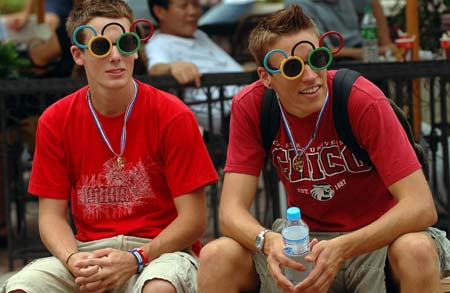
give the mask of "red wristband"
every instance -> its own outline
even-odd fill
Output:
[[[135,249],[141,256],[145,265],[147,265],[149,263],[149,259],[148,256],[143,249],[139,248],[135,248]]]

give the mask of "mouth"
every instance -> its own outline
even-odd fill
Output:
[[[321,86],[317,86],[319,85],[311,87],[310,87],[299,91],[299,94],[306,95],[311,95],[316,93],[320,90]]]
[[[106,71],[107,73],[112,74],[120,74],[126,71],[124,70],[126,69],[120,68],[114,68],[116,69],[111,69]]]

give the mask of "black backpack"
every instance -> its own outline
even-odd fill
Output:
[[[336,74],[333,80],[333,100],[332,104],[333,118],[338,135],[341,140],[355,155],[358,159],[368,164],[374,166],[366,150],[361,147],[356,140],[351,127],[347,108],[349,96],[354,82],[361,74],[357,72],[349,69],[339,69]],[[264,147],[267,159],[271,146],[280,126],[280,111],[274,91],[271,89],[266,89],[263,98],[260,126]],[[409,141],[414,149],[418,159],[422,166],[425,175],[428,179],[428,164],[425,151],[421,145],[415,142],[414,136],[410,125],[404,112],[393,100],[388,98],[389,102],[406,133]]]

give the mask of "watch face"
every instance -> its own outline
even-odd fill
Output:
[[[259,251],[260,250],[262,249],[263,241],[264,238],[263,237],[261,234],[259,234],[256,239],[256,247]]]

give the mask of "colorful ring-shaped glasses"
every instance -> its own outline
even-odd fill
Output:
[[[153,34],[154,28],[151,22],[145,19],[140,19],[133,21],[130,27],[130,32],[126,32],[124,28],[120,23],[114,22],[108,24],[104,26],[100,35],[98,35],[96,30],[92,26],[86,25],[81,25],[74,30],[72,39],[76,46],[82,49],[88,49],[92,55],[98,58],[104,58],[110,54],[114,45],[116,45],[118,50],[121,54],[128,55],[133,54],[139,50],[142,42],[148,41]],[[114,43],[106,36],[104,34],[105,30],[112,25],[120,26],[122,33]],[[139,22],[143,22],[148,24],[150,31],[146,37],[142,39],[133,31]],[[92,31],[94,35],[88,42],[88,44],[82,44],[78,42],[77,36],[80,30],[87,29]]]
[[[279,49],[275,49],[268,52],[263,59],[263,67],[271,74],[281,73],[284,78],[291,80],[299,78],[303,74],[305,67],[305,62],[302,58],[295,55],[295,49],[302,44],[309,44],[312,48],[307,57],[307,64],[314,70],[319,71],[328,68],[332,61],[332,55],[337,53],[343,48],[343,39],[341,34],[337,32],[331,31],[323,35],[319,40],[320,47],[316,48],[312,42],[304,40],[297,42],[292,48],[290,57],[285,51]],[[337,34],[340,40],[340,46],[332,52],[327,47],[322,47],[323,39],[332,34]],[[268,64],[268,60],[274,53],[278,53],[282,54],[284,58],[278,69],[272,69]]]

